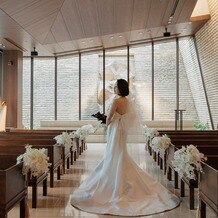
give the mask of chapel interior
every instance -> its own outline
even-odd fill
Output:
[[[107,114],[114,96],[114,83],[121,78],[128,81],[130,91],[145,133],[139,137],[137,142],[128,144],[129,154],[139,166],[180,198],[181,202],[177,208],[158,214],[141,217],[154,218],[196,217],[207,218],[214,218],[218,216],[218,103],[217,99],[218,87],[218,0],[21,0],[0,0],[0,185],[0,218],[35,217],[47,218],[52,217],[117,217],[108,215],[91,214],[73,207],[69,200],[70,195],[98,164],[103,157],[107,141],[106,128],[92,115],[98,112]],[[196,171],[199,176],[194,179],[179,176],[173,165],[173,155],[178,149],[192,144],[208,158],[200,163],[204,172]],[[22,163],[17,164],[17,157],[25,152],[26,144],[38,149],[44,148],[50,162],[49,171],[34,177],[22,174]],[[71,147],[58,144],[54,137],[65,132],[71,133],[90,123],[96,130],[82,138],[72,138]],[[163,154],[152,146],[152,136],[148,134],[149,130],[157,130],[160,137],[166,134],[172,141]]]

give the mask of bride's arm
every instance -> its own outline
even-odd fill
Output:
[[[107,117],[106,123],[106,127],[107,126],[110,124],[114,114],[117,108],[117,101],[115,98],[110,109],[110,111]]]

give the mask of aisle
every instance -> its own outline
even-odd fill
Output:
[[[76,209],[71,206],[69,202],[69,196],[73,191],[87,176],[99,162],[102,158],[105,147],[105,144],[88,144],[88,148],[79,158],[73,166],[62,176],[60,181],[55,180],[55,188],[48,188],[48,196],[43,198],[42,193],[42,189],[43,188],[39,187],[38,196],[38,208],[34,209],[30,208],[30,212],[31,218],[47,218],[51,217],[55,218],[66,217],[84,217],[82,218],[91,217],[98,217],[102,218],[115,217],[117,216],[99,215],[87,213]],[[171,184],[167,182],[166,178],[164,177],[162,173],[151,158],[144,149],[144,145],[129,145],[129,151],[134,159],[142,169],[146,170],[149,173],[156,179],[158,179],[162,184],[168,188],[173,191],[174,190]],[[159,214],[150,216],[143,216],[149,218],[191,218],[195,218],[195,211],[190,211],[188,208],[188,197],[182,199],[180,206],[174,210]],[[19,214],[18,207],[8,213],[8,218],[18,218]],[[31,195],[29,195],[29,199],[28,203],[31,207]],[[216,218],[212,215],[207,218]],[[29,189],[29,193],[31,193],[31,189]],[[178,196],[178,189],[176,193]]]

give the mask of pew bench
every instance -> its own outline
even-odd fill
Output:
[[[206,218],[206,205],[210,207],[215,213],[218,217],[218,155],[211,155],[210,157],[209,155],[207,162],[202,164],[203,169],[204,173],[200,175],[200,188],[199,186],[200,192],[200,210],[201,218]]]
[[[48,153],[49,161],[51,164],[49,171],[50,177],[50,187],[54,187],[54,172],[57,168],[57,179],[60,180],[61,173],[62,159],[62,151],[61,147],[56,144],[53,144],[53,141],[49,146],[48,140],[15,140],[6,140],[2,141],[0,138],[0,153],[1,151],[5,153],[5,151],[10,152],[9,149],[9,147],[13,146],[13,147],[17,149],[22,149],[23,147],[23,154],[25,151],[25,144],[30,143],[36,148],[44,148],[48,150]],[[17,147],[22,147],[20,148],[16,148]]]
[[[8,155],[2,155],[4,156],[0,156],[0,207],[0,217],[3,218],[7,218],[7,214],[9,210],[11,210],[18,202],[20,205],[20,218],[25,218],[25,205],[27,193],[27,187],[26,183],[25,178],[22,173],[22,169],[23,163],[17,164],[16,165],[16,160],[12,154],[12,156]]]

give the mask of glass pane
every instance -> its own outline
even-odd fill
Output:
[[[60,120],[78,120],[79,118],[79,59],[78,55],[76,56],[70,56],[58,58],[57,63],[57,119]]]
[[[154,104],[154,120],[174,120],[175,114],[174,110],[176,109],[176,40],[168,42],[155,43],[154,48]]]
[[[34,59],[34,96],[33,111],[34,115],[33,120],[34,124],[34,128],[38,128],[40,125],[40,121],[43,120],[54,120],[54,78],[55,62],[54,58],[38,58]]]
[[[81,59],[81,116],[82,120],[86,120],[95,119],[90,115],[97,113],[99,110],[102,111],[102,106],[103,87],[102,72],[103,72],[102,68],[103,62],[102,53],[98,53],[94,54],[82,54]]]
[[[30,128],[30,87],[31,69],[31,59],[29,58],[24,58],[23,61],[23,79],[22,96],[22,121],[24,128]]]
[[[181,66],[185,72],[189,85],[189,90],[186,92],[183,87],[183,84],[180,83],[180,84],[181,100],[180,98],[181,107],[184,107],[187,111],[186,115],[187,119],[198,119],[202,122],[206,123],[207,121],[210,125],[210,122],[209,115],[206,101],[201,76],[194,43],[193,38],[189,37],[185,38],[183,38],[179,40],[179,45],[181,57],[183,64]],[[186,97],[187,94],[191,95],[191,97]],[[192,98],[192,100],[189,99]],[[187,103],[185,102],[188,101]]]
[[[132,91],[135,98],[135,102],[140,113],[141,118],[144,120],[151,120],[152,101],[151,96],[152,98],[152,71],[151,66],[152,68],[152,63],[151,57],[152,59],[151,48],[151,44],[144,44],[146,45],[142,45],[135,47],[130,47],[130,83],[132,79]]]
[[[114,83],[115,83],[117,79],[122,79],[120,78],[127,80],[127,48],[122,48],[124,49],[120,49],[114,50],[116,49],[110,50],[106,50],[105,57],[105,69],[106,79],[105,83],[106,95],[106,103],[105,101],[106,109],[106,114],[108,113],[109,107],[111,104],[111,100],[113,99],[114,95]]]

